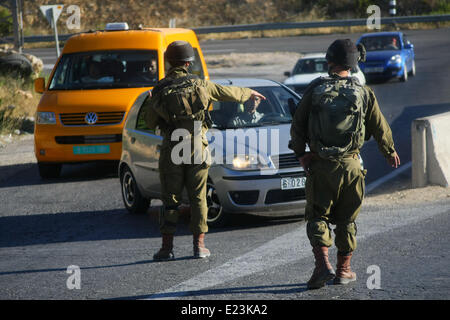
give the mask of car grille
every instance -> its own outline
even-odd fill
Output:
[[[66,113],[60,114],[60,119],[63,125],[68,126],[89,126],[108,125],[112,125],[121,123],[123,119],[125,112],[96,112],[98,119],[96,123],[91,125],[86,123],[85,118],[87,113]]]
[[[61,144],[90,144],[109,143],[122,142],[122,134],[113,134],[111,135],[91,135],[69,136],[56,136],[55,139],[56,143]]]
[[[286,190],[277,189],[273,190],[269,190],[266,195],[265,204],[274,204],[278,203],[291,202],[295,201],[304,200],[306,197],[305,193],[305,189],[298,189]]]
[[[275,168],[280,169],[296,167],[300,167],[300,164],[294,153],[291,153],[287,154],[282,154],[277,157],[273,156],[271,159],[275,167]]]

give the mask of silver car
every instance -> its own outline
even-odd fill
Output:
[[[207,191],[208,211],[208,225],[213,226],[220,226],[225,224],[230,214],[251,212],[260,213],[272,213],[289,210],[301,214],[305,205],[305,174],[294,154],[288,147],[292,115],[301,97],[284,85],[274,81],[258,79],[226,79],[214,81],[219,84],[253,88],[262,94],[268,99],[252,105],[229,102],[214,102],[210,108],[210,113],[213,125],[207,134],[211,158]],[[126,208],[133,213],[146,212],[151,199],[158,199],[161,195],[158,170],[159,148],[163,138],[157,133],[148,129],[143,118],[144,110],[142,106],[149,93],[145,92],[139,96],[129,113],[123,131],[123,147],[119,171],[123,199]]]

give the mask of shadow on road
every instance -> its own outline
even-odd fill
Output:
[[[5,166],[0,167],[0,188],[11,187],[16,187],[34,185],[43,185],[57,183],[62,183],[95,180],[111,178],[118,178],[118,172],[117,174],[118,162],[109,162],[98,162],[79,164],[64,165],[60,177],[53,179],[42,179],[39,175],[37,163],[29,164],[24,164]],[[2,172],[6,174],[6,179],[1,176]],[[7,172],[14,172],[14,174],[7,174]]]
[[[271,294],[275,295],[280,294],[291,294],[300,293],[308,290],[305,282],[300,284],[291,284],[269,285],[262,286],[242,287],[198,290],[190,291],[173,292],[144,295],[125,297],[115,298],[110,300],[125,300],[148,299],[165,299],[185,297],[216,295],[257,294]]]
[[[51,213],[45,214],[10,216],[0,217],[0,248],[55,243],[61,243],[85,241],[160,238],[158,207],[151,207],[147,214],[139,215],[130,214],[124,209],[119,209],[96,211]],[[209,233],[225,232],[238,229],[251,229],[297,222],[302,220],[300,216],[276,217],[263,217],[255,215],[239,214],[232,218],[229,227],[210,229]],[[189,215],[184,215],[180,217],[176,236],[191,235],[189,227]]]

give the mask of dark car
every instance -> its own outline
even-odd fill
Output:
[[[363,44],[367,52],[366,61],[359,63],[360,68],[363,72],[368,80],[381,79],[387,80],[393,78],[398,78],[402,81],[407,81],[409,75],[414,76],[416,72],[415,63],[414,47],[402,32],[377,32],[362,35],[357,42]]]

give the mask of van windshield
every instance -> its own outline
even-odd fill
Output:
[[[150,87],[155,85],[158,80],[158,73],[157,52],[152,50],[132,51],[129,50],[125,51],[100,51],[69,54],[63,55],[59,62],[49,87],[50,90],[68,90],[91,89],[126,88],[139,87]]]
[[[266,86],[264,87],[250,87],[265,96],[267,100],[256,100],[258,101],[249,100],[242,104],[233,102],[213,102],[212,110],[210,110],[211,119],[213,123],[213,127],[220,129],[231,129],[251,127],[257,127],[287,123],[292,122],[292,116],[290,104],[294,107],[299,103],[299,97],[281,86]]]

